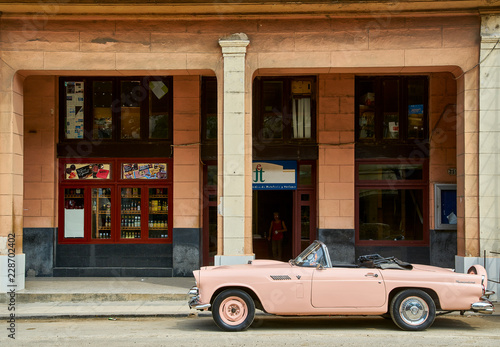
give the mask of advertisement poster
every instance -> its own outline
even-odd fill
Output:
[[[167,163],[127,163],[122,165],[122,179],[167,179]]]
[[[67,139],[83,139],[84,135],[84,82],[65,82],[66,90],[66,119],[65,130]]]
[[[110,164],[96,163],[98,164],[66,164],[65,171],[65,178],[69,180],[78,180],[101,179],[110,179]]]

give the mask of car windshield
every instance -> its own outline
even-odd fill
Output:
[[[324,267],[330,267],[329,257],[326,251],[326,247],[321,241],[315,241],[310,245],[299,255],[293,260],[290,262],[294,265],[304,267],[316,267],[320,265]]]

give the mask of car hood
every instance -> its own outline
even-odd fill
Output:
[[[249,264],[233,265],[211,266],[200,268],[203,270],[209,270],[213,271],[222,270],[232,269],[232,270],[236,269],[240,270],[262,268],[262,269],[269,268],[290,268],[291,265],[287,262],[284,262],[272,260],[254,260]]]

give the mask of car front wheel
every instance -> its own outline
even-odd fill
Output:
[[[417,331],[424,330],[431,326],[436,316],[436,308],[433,300],[426,292],[416,289],[409,289],[401,292],[396,295],[391,302],[390,311],[391,316],[395,324],[401,329],[411,331]]]
[[[213,318],[217,326],[223,330],[230,331],[239,331],[246,330],[253,322],[255,314],[255,305],[253,299],[244,291],[237,289],[230,289],[222,292],[216,297],[213,303],[212,310]]]

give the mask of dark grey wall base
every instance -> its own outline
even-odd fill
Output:
[[[76,276],[129,276],[134,277],[138,274],[143,277],[148,277],[163,276],[167,273],[165,269],[172,269],[172,244],[111,244],[107,245],[99,244],[58,244],[56,247],[56,259],[54,272],[54,276],[73,276],[68,273],[72,273]],[[165,270],[161,273],[160,269]]]
[[[53,268],[54,277],[173,277],[173,268],[133,268],[115,267],[117,268],[109,267],[105,268],[89,267],[63,267],[61,268]]]
[[[201,229],[197,228],[173,228],[173,261],[174,277],[193,277],[192,271],[200,269],[201,259]]]
[[[430,230],[430,264],[436,266],[448,268],[455,268],[455,257],[457,253],[457,231],[439,230]]]
[[[322,241],[328,248],[331,260],[333,264],[355,264],[355,229],[318,229],[318,240]]]
[[[23,228],[23,252],[26,256],[25,271],[26,269],[26,276],[49,277],[53,276],[54,248],[54,242],[57,229],[55,228]]]

